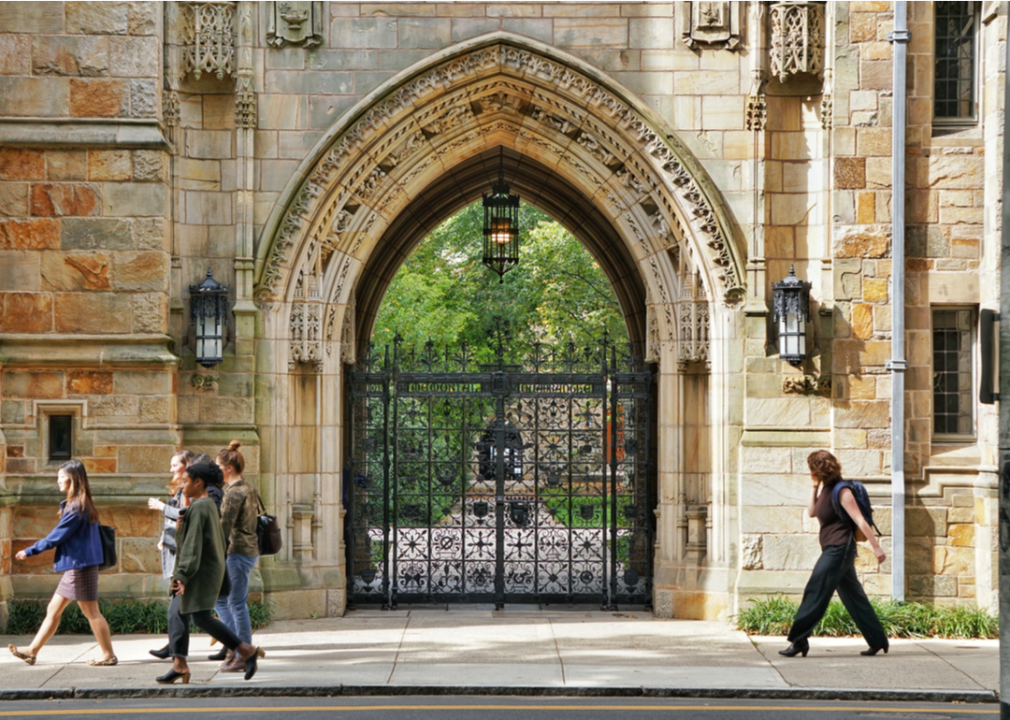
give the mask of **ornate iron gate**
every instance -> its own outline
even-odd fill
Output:
[[[501,334],[487,364],[469,348],[439,351],[430,344],[419,351],[408,351],[397,342],[382,354],[373,353],[350,373],[350,474],[346,492],[349,592],[352,603],[396,606],[398,602],[549,603],[651,604],[654,492],[652,375],[639,359],[605,342],[596,348],[577,351],[573,344],[556,351],[540,344],[521,364],[507,364]]]

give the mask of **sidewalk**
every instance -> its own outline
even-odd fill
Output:
[[[120,665],[110,668],[89,668],[84,662],[100,654],[91,636],[57,636],[43,651],[36,666],[28,666],[0,648],[0,698],[184,696],[200,695],[479,694],[622,695],[869,699],[994,702],[999,676],[998,641],[893,640],[888,656],[862,657],[858,653],[867,646],[860,638],[813,638],[808,658],[783,658],[776,653],[788,644],[781,638],[751,638],[723,623],[656,619],[648,612],[607,612],[572,609],[507,608],[501,612],[470,608],[448,609],[358,610],[343,618],[277,622],[256,633],[254,641],[267,651],[255,679],[245,683],[241,675],[218,673],[218,664],[205,660],[211,649],[207,635],[192,636],[192,680],[189,686],[158,686],[153,680],[170,666],[147,655],[148,649],[163,646],[165,637],[137,635],[113,637]],[[5,635],[0,642],[26,646],[30,637]]]

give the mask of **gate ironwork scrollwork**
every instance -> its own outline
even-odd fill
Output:
[[[349,595],[352,603],[396,606],[399,602],[542,603],[597,603],[609,608],[619,603],[651,605],[655,491],[653,452],[653,375],[630,350],[605,341],[590,349],[536,345],[520,363],[508,363],[500,333],[496,349],[485,355],[466,347],[438,350],[431,344],[410,351],[397,342],[380,353],[372,349],[349,374],[350,472],[347,494]]]

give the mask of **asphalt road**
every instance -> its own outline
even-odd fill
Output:
[[[55,718],[70,720],[104,717],[113,720],[151,720],[188,715],[187,720],[211,719],[262,720],[321,720],[325,718],[346,718],[352,720],[542,720],[594,720],[667,718],[709,720],[860,720],[877,718],[883,720],[955,720],[961,718],[993,718],[999,715],[998,705],[861,702],[824,702],[745,700],[708,700],[633,698],[403,697],[389,698],[276,698],[184,700],[99,700],[8,702],[0,703],[0,718]]]

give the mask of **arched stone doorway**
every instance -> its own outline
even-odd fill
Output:
[[[414,245],[443,218],[480,196],[501,146],[505,149],[506,175],[524,199],[560,220],[598,258],[616,288],[632,339],[644,345],[648,360],[658,363],[658,487],[655,604],[657,615],[712,616],[725,608],[729,585],[725,528],[726,436],[727,349],[738,337],[736,304],[743,294],[742,265],[733,227],[704,171],[646,106],[607,76],[556,50],[499,32],[449,49],[381,86],[326,134],[293,178],[264,228],[258,252],[256,299],[262,309],[261,348],[270,360],[259,376],[261,397],[271,398],[258,409],[263,447],[262,484],[290,529],[290,547],[278,564],[294,570],[264,573],[267,591],[296,591],[326,596],[328,614],[341,614],[346,600],[341,491],[344,363],[351,362],[370,333],[374,313],[393,274]]]

